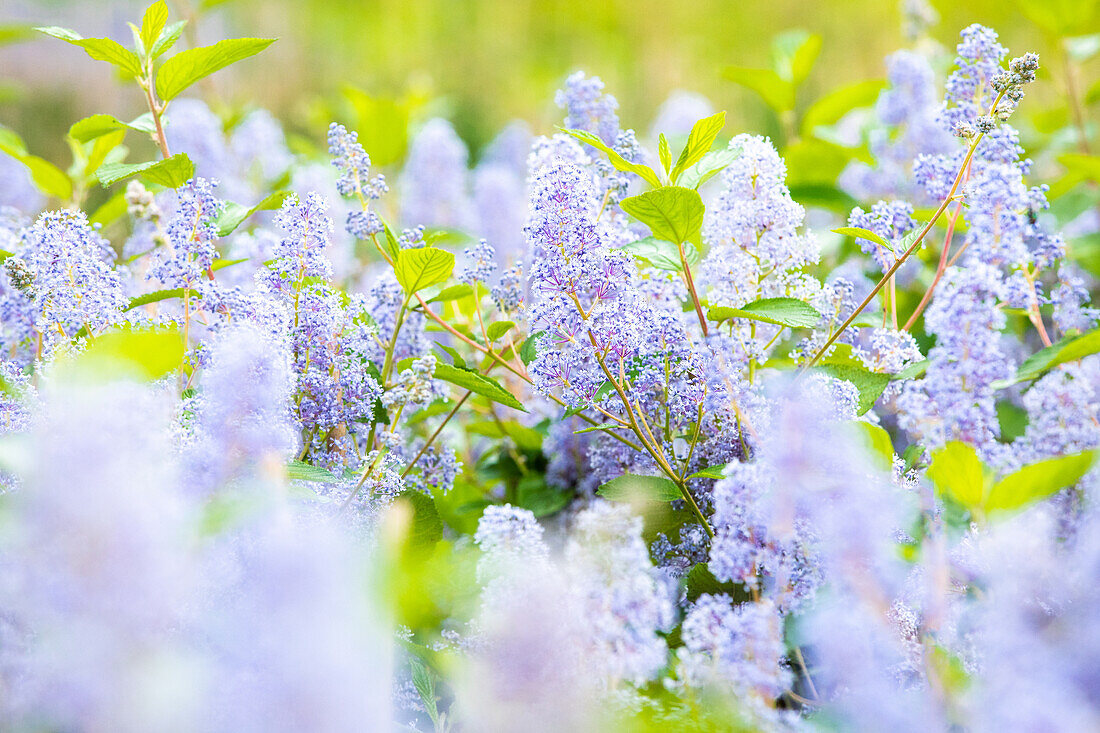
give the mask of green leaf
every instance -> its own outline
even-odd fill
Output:
[[[891,376],[887,374],[874,372],[852,363],[832,363],[827,358],[815,368],[827,375],[850,382],[854,385],[859,393],[858,415],[862,415],[869,411],[891,381]]]
[[[670,174],[671,182],[676,183],[684,170],[700,161],[710,149],[725,124],[725,112],[722,111],[696,122],[689,135],[687,142]]]
[[[988,481],[987,472],[973,447],[963,442],[953,441],[934,453],[927,474],[939,492],[950,496],[961,505],[972,510],[981,506]]]
[[[557,513],[566,507],[572,499],[571,494],[548,485],[543,476],[535,474],[528,474],[519,481],[517,488],[517,503],[520,507],[530,510],[535,516],[539,518]]]
[[[711,307],[708,312],[708,319],[720,322],[733,318],[745,318],[793,328],[812,328],[820,322],[822,316],[814,307],[798,299],[787,297],[775,297],[754,301],[740,308],[720,307]]]
[[[216,271],[248,261],[250,258],[243,258],[231,259],[219,258],[214,261],[211,267],[211,271]]]
[[[103,165],[108,156],[123,142],[125,135],[125,130],[117,130],[111,133],[96,138],[85,162],[83,170],[83,177],[87,178]],[[124,150],[118,153],[124,155]]]
[[[439,729],[439,717],[434,678],[426,666],[414,657],[410,657],[409,662],[411,679],[428,715],[436,729]]]
[[[539,331],[528,336],[521,346],[519,353],[521,359],[525,365],[529,365],[534,361],[537,356],[537,350],[538,340],[545,331]]]
[[[166,24],[169,12],[165,0],[159,0],[148,7],[144,14],[140,31],[140,39],[145,49],[152,49],[156,41],[160,36]]]
[[[175,23],[167,27],[162,33],[151,49],[148,49],[149,56],[154,59],[158,58],[172,48],[181,36],[184,29],[188,22],[184,20]]]
[[[892,469],[894,454],[893,446],[888,432],[880,426],[862,421],[856,421],[857,430],[864,439],[871,455],[876,459],[880,469],[888,472]]]
[[[771,109],[778,113],[793,110],[795,102],[795,90],[793,85],[779,76],[776,72],[769,69],[762,69],[734,66],[730,66],[723,69],[722,74],[724,78],[757,93]]]
[[[67,200],[72,197],[73,189],[72,181],[66,173],[50,162],[40,157],[22,152],[0,140],[0,149],[24,165],[29,171],[36,187],[44,193],[62,200]]]
[[[683,270],[679,248],[676,244],[651,236],[634,241],[623,246],[622,250],[646,262],[659,269],[679,272]],[[685,256],[690,266],[697,263],[701,257],[698,249],[686,243]]]
[[[91,58],[108,62],[118,67],[126,74],[131,77],[139,77],[143,74],[140,60],[134,52],[127,49],[117,42],[108,38],[84,38],[75,32],[68,29],[56,27],[39,27],[34,30],[83,48]]]
[[[742,147],[731,143],[732,147],[706,153],[698,162],[684,170],[677,181],[678,185],[689,188],[697,189],[735,161],[742,154]]]
[[[879,235],[872,231],[864,228],[858,227],[845,226],[830,230],[833,232],[858,239],[864,239],[869,240],[883,247],[889,251],[894,252],[892,245]]]
[[[6,24],[0,24],[0,46],[11,44],[24,41],[34,37],[34,29],[32,26],[19,24]]]
[[[383,239],[384,245],[379,243],[379,247],[386,256],[392,261],[396,261],[398,255],[401,250],[400,244],[397,239],[392,230],[387,223],[383,222],[384,232],[385,236]]]
[[[1002,442],[1008,443],[1025,434],[1029,419],[1027,411],[1021,407],[1005,400],[1000,400],[995,403],[1000,435],[998,439]]]
[[[662,184],[658,175],[650,167],[628,161],[594,134],[581,130],[558,128],[563,132],[572,136],[580,141],[592,146],[605,153],[614,167],[619,170],[636,174],[655,187],[660,187]]]
[[[15,158],[28,152],[25,143],[19,135],[13,131],[0,125],[0,149]]]
[[[326,469],[296,460],[292,460],[286,466],[286,475],[289,480],[303,481],[319,483],[335,483],[340,480],[336,475]]]
[[[478,373],[474,371],[453,366],[437,361],[434,374],[435,377],[483,396],[491,400],[524,412],[526,411],[522,404],[495,379]]]
[[[396,278],[409,296],[420,290],[446,281],[452,274],[455,262],[455,256],[446,250],[430,247],[413,249],[403,249],[398,251],[394,267]]]
[[[891,375],[892,380],[916,379],[921,376],[926,372],[929,365],[929,360],[925,359],[910,365],[896,374]]]
[[[128,207],[125,196],[125,190],[117,192],[108,199],[105,203],[100,206],[90,215],[89,220],[92,224],[97,224],[104,227],[120,219],[126,215]]]
[[[276,39],[252,38],[224,39],[212,45],[183,51],[166,60],[156,74],[156,91],[164,102],[174,98],[195,82],[225,67],[261,52]]]
[[[468,368],[464,359],[458,351],[452,347],[440,342],[435,342],[434,346],[443,352],[451,359],[451,363],[455,366],[464,369]]]
[[[247,219],[257,212],[263,210],[272,210],[280,207],[290,193],[289,191],[278,191],[266,197],[254,206],[247,208],[242,205],[232,202],[227,202],[216,220],[218,237],[226,237],[234,231]]]
[[[489,341],[492,342],[497,340],[515,326],[514,321],[501,321],[492,323],[487,326],[486,333]]]
[[[415,490],[407,490],[398,495],[398,500],[407,502],[411,505],[413,512],[412,524],[407,540],[408,546],[417,550],[430,548],[442,539],[443,525],[433,498]]]
[[[773,41],[773,60],[776,71],[780,77],[797,87],[807,78],[822,48],[822,37],[817,34],[812,34],[800,29],[795,29],[778,34]]]
[[[705,208],[699,193],[693,189],[676,186],[667,186],[623,199],[620,203],[621,209],[649,227],[657,239],[664,240],[678,244],[690,241],[698,242],[702,226]]]
[[[663,477],[626,474],[601,485],[597,491],[598,495],[611,501],[624,502],[666,502],[682,499],[683,496],[675,483],[669,479]]]
[[[378,96],[374,96],[352,86],[346,86],[341,90],[355,112],[355,124],[360,140],[374,165],[381,166],[390,165],[401,161],[407,151],[409,123],[413,109],[411,102]]]
[[[1080,359],[1091,354],[1100,352],[1100,329],[1093,330],[1076,336],[1069,336],[1033,354],[1020,365],[1015,376],[1007,380],[998,381],[993,383],[994,388],[1000,389],[1019,382],[1035,379],[1056,366]]]
[[[94,114],[75,123],[69,129],[69,136],[80,143],[85,143],[118,130],[123,130],[129,126],[111,115],[103,114]]]
[[[686,585],[686,593],[689,600],[693,602],[702,595],[707,594],[711,595],[726,594],[731,596],[738,600],[751,600],[743,584],[719,581],[713,574],[706,563],[701,562],[691,567],[685,579]]]
[[[159,290],[148,293],[132,298],[123,310],[126,311],[151,303],[173,298],[183,297],[185,293],[185,288],[173,288]],[[198,295],[195,291],[191,290],[191,295]]]
[[[669,172],[671,164],[671,153],[669,147],[668,141],[664,133],[660,133],[659,136],[658,149],[658,153],[660,161],[666,174]]]
[[[817,100],[809,107],[802,118],[801,129],[804,136],[811,136],[816,128],[830,126],[840,121],[849,111],[874,104],[885,85],[883,80],[863,80],[834,89]]]
[[[101,184],[105,187],[135,175],[140,175],[144,180],[170,188],[178,188],[194,176],[194,165],[185,153],[178,153],[167,159],[134,164],[106,164],[95,173]]]
[[[126,374],[152,381],[164,376],[179,368],[184,357],[184,345],[181,333],[177,327],[144,329],[132,328],[127,324],[99,335],[89,341],[86,350],[76,358],[80,365],[106,376],[115,377]]]
[[[686,478],[698,478],[723,479],[726,467],[726,463],[705,468],[690,475]]]
[[[1077,483],[1093,465],[1096,453],[1092,450],[1080,453],[1048,459],[1027,465],[1003,478],[992,486],[984,503],[984,510],[989,513],[1015,510],[1050,496],[1059,491]]]

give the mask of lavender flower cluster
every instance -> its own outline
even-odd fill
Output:
[[[661,109],[652,132],[663,152],[645,150],[600,79],[576,71],[557,94],[564,132],[537,137],[513,123],[477,157],[441,117],[416,124],[400,171],[378,165],[377,143],[333,122],[319,157],[291,151],[278,121],[259,111],[228,127],[200,100],[173,101],[165,144],[190,156],[196,176],[170,187],[159,176],[125,184],[126,211],[107,224],[76,205],[47,209],[34,190],[4,197],[0,221],[0,725],[5,730],[329,731],[864,730],[1090,730],[1100,727],[1100,470],[1100,341],[1089,276],[1071,260],[1047,186],[1037,183],[1013,121],[1040,64],[1034,53],[1011,60],[991,28],[965,28],[941,96],[930,48],[895,53],[863,140],[868,154],[836,183],[861,205],[841,213],[801,204],[783,148],[764,136],[738,132],[678,170],[666,163],[669,141],[698,147],[711,102],[680,91]],[[812,222],[849,233],[856,246],[842,250]]]

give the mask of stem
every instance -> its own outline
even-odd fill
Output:
[[[161,116],[165,108],[159,104],[156,98],[154,89],[153,60],[149,59],[146,66],[146,73],[144,78],[138,81],[145,93],[147,105],[154,122],[155,130],[154,139],[160,149],[163,158],[166,159],[171,157],[163,127]]]
[[[984,133],[976,135],[970,146],[948,194],[938,207],[929,221],[923,228],[913,243],[894,263],[878,282],[869,294],[806,365],[799,371],[804,371],[814,365],[869,304],[895,273],[921,245],[925,237],[954,198],[968,168],[978,145],[984,136]],[[992,107],[994,111],[1003,93],[997,95]]]
[[[889,281],[890,301],[890,313],[894,330],[898,330],[898,311],[897,304],[896,281],[896,276],[891,276]]]
[[[381,373],[382,386],[385,387],[388,382],[392,371],[394,354],[396,347],[396,343],[404,318],[410,298],[406,298],[403,302],[399,310],[395,321],[394,328],[391,338],[386,350],[383,367]]]
[[[811,693],[815,702],[819,701],[819,696],[805,661],[801,648],[797,645],[794,649],[794,656],[805,678]]]
[[[459,400],[437,428],[428,439],[416,455],[410,462],[402,473],[402,479],[410,472],[417,462],[428,449],[439,435],[450,420],[457,412],[471,395],[472,391],[467,391]]]
[[[622,403],[632,429],[639,439],[646,450],[665,474],[673,481],[710,538],[716,536],[705,517],[684,483],[658,452],[649,444],[638,424],[628,397],[623,388],[615,378],[607,366],[603,356],[599,354],[599,348],[594,336],[589,330],[588,335],[595,351],[597,361],[608,380],[616,391]]]
[[[706,320],[702,310],[699,298],[694,283],[690,268],[684,252],[683,243],[677,245],[686,284],[690,293],[693,303],[702,331],[704,338],[709,336]]]
[[[931,284],[924,294],[919,304],[904,326],[902,330],[909,331],[930,301],[934,291],[949,264],[948,255],[957,222],[962,210],[963,202],[961,198],[957,203],[954,211],[949,219],[943,247],[935,275]]]

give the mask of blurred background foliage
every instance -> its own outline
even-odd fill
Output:
[[[676,88],[700,92],[728,114],[727,134],[745,131],[767,133],[785,143],[781,122],[757,94],[723,77],[725,66],[768,67],[773,36],[796,27],[821,36],[820,57],[796,96],[799,111],[830,90],[855,81],[882,78],[886,54],[913,42],[905,37],[903,3],[879,0],[694,0],[687,2],[648,0],[172,0],[173,14],[193,19],[186,42],[195,45],[234,35],[277,36],[280,40],[260,58],[217,76],[202,92],[220,104],[224,115],[248,105],[268,107],[296,132],[319,143],[329,118],[352,115],[347,104],[381,104],[400,121],[411,112],[414,121],[430,113],[448,116],[475,153],[509,120],[520,117],[542,132],[561,119],[552,97],[567,72],[580,68],[602,77],[620,102],[623,125],[646,131],[660,102]],[[64,135],[72,121],[106,108],[121,116],[142,112],[142,100],[84,57],[79,49],[23,33],[20,26],[49,24],[81,29],[85,36],[106,35],[128,41],[127,20],[140,16],[145,0],[4,0],[0,5],[0,41],[16,41],[0,46],[0,122],[22,132],[30,148],[55,161],[66,157]],[[975,21],[995,28],[1012,52],[1039,51],[1044,62],[1042,82],[1029,94],[1028,111],[1044,110],[1049,133],[1070,113],[1062,102],[1067,79],[1064,38],[1100,32],[1098,0],[970,0],[962,4],[934,1],[939,18],[925,41],[952,46],[961,28]],[[1081,96],[1098,76],[1095,56],[1076,69]]]

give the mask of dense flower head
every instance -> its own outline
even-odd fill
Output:
[[[468,192],[467,169],[468,151],[450,123],[442,118],[434,118],[425,123],[412,140],[400,182],[402,207],[401,220],[407,225],[466,229],[470,227],[472,215]]]
[[[598,501],[578,515],[564,553],[564,560],[580,596],[579,601],[582,616],[588,620],[590,627],[585,653],[599,678],[610,680],[626,679],[639,685],[652,678],[665,663],[668,652],[664,639],[657,634],[672,626],[673,614],[672,596],[662,577],[652,566],[646,546],[641,537],[642,522],[621,505]]]
[[[58,211],[43,213],[23,237],[23,247],[12,259],[19,263],[26,280],[20,290],[30,297],[35,330],[50,342],[75,336],[82,328],[93,334],[121,320],[121,310],[125,303],[120,274],[112,267],[114,252],[82,212]],[[8,263],[7,270],[10,278],[14,265]]]
[[[859,207],[854,208],[848,218],[849,226],[868,229],[886,240],[893,248],[897,246],[905,235],[916,227],[912,205],[903,201],[878,201],[868,213]],[[863,251],[871,256],[884,272],[896,261],[896,255],[872,240],[861,238],[856,239]]]
[[[237,326],[221,334],[204,377],[201,406],[196,417],[196,433],[200,436],[194,451],[195,468],[202,473],[195,482],[206,488],[221,486],[234,477],[250,478],[250,473],[263,470],[272,471],[287,460],[298,442],[298,430],[291,413],[290,402],[294,389],[289,345],[285,340],[275,341],[251,325]]]
[[[475,246],[464,249],[463,254],[467,262],[458,277],[461,281],[472,285],[476,282],[487,283],[493,275],[496,269],[494,248],[483,238]]]
[[[945,86],[947,109],[945,113],[947,126],[951,129],[961,122],[972,122],[989,113],[995,93],[992,82],[998,75],[1007,50],[999,43],[996,31],[975,23],[963,30],[957,47],[956,68],[948,78]]]
[[[998,272],[991,266],[976,262],[964,268],[949,268],[926,314],[927,329],[937,336],[937,344],[928,352],[929,365],[924,378],[906,385],[900,398],[902,404],[901,425],[915,438],[921,438],[927,445],[938,446],[952,440],[963,440],[981,448],[989,448],[999,432],[992,382],[1010,376],[1011,364],[1001,349],[999,332],[1005,326],[1005,314],[996,304],[1004,292],[1004,285]]]
[[[868,147],[875,160],[873,165],[857,161],[850,163],[838,180],[840,187],[855,197],[864,200],[893,196],[902,197],[923,203],[935,204],[913,180],[912,169],[914,161],[923,155],[937,155],[949,152],[956,147],[956,142],[937,118],[941,105],[932,66],[925,56],[913,51],[901,50],[887,58],[888,87],[880,93],[875,109],[883,125],[874,127],[868,134]]]
[[[333,165],[341,173],[337,183],[337,191],[344,197],[358,196],[367,199],[378,199],[388,191],[384,176],[380,175],[370,179],[370,157],[359,142],[357,133],[348,131],[343,125],[333,122],[328,129],[328,150]]]
[[[218,184],[198,177],[190,181],[178,190],[178,206],[175,214],[168,223],[166,245],[155,252],[154,262],[147,276],[158,281],[165,288],[193,288],[205,277],[217,258],[216,242],[217,236],[217,217],[223,205],[214,195],[213,189]]]
[[[556,104],[566,111],[565,126],[570,129],[579,129],[596,135],[609,145],[615,145],[619,133],[618,104],[617,100],[609,94],[604,93],[604,84],[599,77],[588,77],[581,71],[577,71],[567,78],[563,89],[558,91],[555,97]]]
[[[741,604],[734,607],[725,596],[703,595],[693,605],[685,617],[681,633],[684,644],[678,655],[685,677],[694,684],[703,686],[712,685],[728,686],[735,694],[773,699],[787,689],[792,673],[786,668],[782,617],[771,602]]]
[[[813,236],[796,232],[806,214],[804,208],[793,200],[785,183],[786,166],[769,139],[760,136],[740,135],[730,140],[730,150],[739,150],[739,156],[723,173],[724,189],[707,215],[703,230],[711,246],[710,252],[699,267],[698,281],[708,288],[710,303],[736,307],[760,298],[787,294],[787,286],[793,282],[784,277],[788,271],[797,271],[818,259],[819,251]]]
[[[275,248],[273,260],[266,275],[266,282],[275,292],[284,292],[301,287],[306,278],[329,278],[332,274],[332,266],[326,255],[333,224],[327,214],[327,204],[321,196],[312,192],[302,200],[293,195],[286,199],[276,217],[275,224],[286,233]]]

